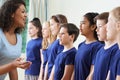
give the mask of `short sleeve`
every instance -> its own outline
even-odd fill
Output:
[[[92,64],[96,63],[95,62],[98,51],[100,50],[103,45],[101,43],[97,43],[99,44],[94,45],[92,51],[93,49],[92,56]]]
[[[74,65],[75,55],[75,53],[71,53],[66,57],[65,61],[65,65]]]
[[[95,65],[95,63],[97,59],[97,58],[99,55],[99,53],[97,53],[95,58],[92,60],[92,64]]]

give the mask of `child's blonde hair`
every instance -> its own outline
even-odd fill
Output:
[[[55,39],[51,32],[51,29],[50,32],[49,36],[50,42],[47,42],[49,41],[45,38],[43,38],[42,43],[42,47],[43,51],[45,49],[47,49],[48,45],[55,41]],[[47,21],[42,24],[47,24],[50,28],[50,22],[48,21]]]
[[[120,21],[120,6],[115,8],[110,12],[114,17],[115,21]]]

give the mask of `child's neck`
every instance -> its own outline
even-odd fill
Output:
[[[31,39],[37,39],[39,37],[37,36],[33,36],[35,37],[31,37]]]
[[[74,47],[73,44],[72,42],[72,44],[64,45],[64,49],[63,52],[67,51]]]
[[[85,43],[88,44],[96,41],[96,39],[92,37],[90,38],[86,38],[86,39]]]
[[[107,40],[109,41],[105,41],[105,47],[103,48],[107,49],[116,44],[117,43],[116,40]]]
[[[118,42],[119,50],[120,48],[120,42]]]
[[[119,48],[120,50],[120,34],[118,34],[117,41]]]

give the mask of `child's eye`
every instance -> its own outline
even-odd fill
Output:
[[[24,11],[23,9],[22,13],[26,13],[25,9]]]
[[[85,24],[85,23],[86,22],[82,21],[81,20],[80,25]]]
[[[81,24],[86,24],[84,22]]]
[[[97,26],[97,28],[101,28],[103,26]]]

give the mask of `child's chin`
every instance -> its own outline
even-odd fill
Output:
[[[61,45],[63,45],[61,41],[60,44]]]

